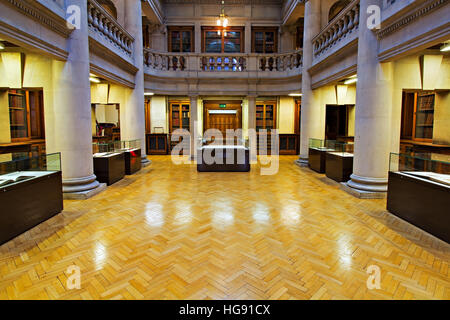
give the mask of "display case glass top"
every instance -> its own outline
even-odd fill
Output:
[[[314,149],[321,151],[335,151],[336,140],[318,139],[314,138],[310,138],[309,141],[309,148]]]
[[[25,181],[29,181],[49,174],[55,172],[61,171],[61,158],[60,153],[48,154],[35,156],[31,156],[27,153],[13,153],[9,154],[4,154],[0,155],[0,188],[8,187]]]
[[[139,139],[135,139],[133,140],[129,140],[115,141],[114,143],[114,147],[115,151],[128,151],[138,149],[142,148],[141,147],[141,140]]]
[[[450,186],[450,155],[431,153],[416,153],[406,154],[390,153],[390,163],[389,170],[392,172],[399,172],[416,178],[423,179],[448,186]]]
[[[329,145],[332,146],[331,150],[326,152],[339,156],[344,157],[353,157],[354,149],[354,143],[352,142],[342,142],[336,141]]]

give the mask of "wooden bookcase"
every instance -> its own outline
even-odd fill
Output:
[[[413,141],[432,143],[433,135],[434,120],[435,96],[435,92],[425,91],[419,92],[403,92],[402,113],[402,118],[401,139],[409,139]]]
[[[168,52],[194,52],[194,26],[168,26]]]
[[[177,129],[184,129],[190,131],[190,101],[169,101],[169,127],[170,133],[169,137],[170,145],[170,152],[174,146],[179,143],[177,141],[173,142],[170,135]],[[181,137],[180,140],[181,142]]]
[[[252,30],[252,52],[257,53],[277,53],[278,49],[278,29],[275,27],[253,27]]]
[[[177,129],[183,129],[190,130],[190,101],[169,101],[169,123],[170,133]]]
[[[276,113],[277,105],[276,101],[261,101],[256,103],[256,128],[257,132],[262,129],[266,129],[268,133],[273,129],[276,129]]]
[[[31,139],[37,139],[44,138],[45,134],[44,130],[43,107],[43,98],[42,91],[16,90],[9,90],[8,94],[10,122],[11,138],[12,142],[23,141]]]
[[[416,93],[415,101],[415,105],[413,125],[413,139],[420,141],[432,141],[433,137],[434,111],[435,95],[434,93]]]

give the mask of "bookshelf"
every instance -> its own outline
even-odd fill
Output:
[[[170,135],[174,131],[178,129],[184,129],[190,131],[190,101],[169,101],[169,123]],[[178,144],[178,142],[172,142],[169,135],[170,146],[170,150],[172,150],[174,146]]]
[[[276,108],[277,106],[276,101],[265,101],[261,102],[256,102],[256,127],[257,133],[259,130],[266,129],[269,133],[272,129],[276,129]]]
[[[27,103],[27,95],[25,91],[21,90],[10,90],[8,93],[9,108],[11,139],[16,139],[25,138],[29,136],[28,128]]]
[[[265,27],[253,27],[252,30],[252,52],[259,53],[276,53],[278,48],[278,32],[277,28]]]
[[[434,111],[435,96],[434,93],[416,93],[416,99],[414,117],[413,135],[414,139],[421,140],[427,140],[431,141],[433,137]]]

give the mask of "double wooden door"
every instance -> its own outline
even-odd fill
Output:
[[[224,138],[226,137],[226,130],[229,129],[237,130],[242,128],[242,110],[241,101],[204,101],[204,131],[211,129],[215,129],[219,130]]]

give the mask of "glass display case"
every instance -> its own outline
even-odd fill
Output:
[[[0,226],[0,244],[1,244],[13,238],[62,211],[63,207],[62,177],[61,168],[61,157],[59,153],[41,155],[37,156],[30,156],[26,153],[21,154],[4,154],[0,155],[0,201],[1,205]]]
[[[19,183],[26,180],[30,180],[50,174],[54,172],[61,171],[61,158],[60,153],[48,154],[30,157],[27,153],[12,153],[10,154],[4,154],[0,155],[0,188]]]
[[[335,141],[333,149],[326,152],[326,157],[325,172],[327,177],[336,181],[337,182],[345,182],[349,180],[351,175],[353,171],[353,160],[354,142],[339,142]]]
[[[135,140],[116,141],[114,144],[114,148],[115,152],[124,152],[125,170],[125,174],[128,175],[134,174],[140,170],[142,165],[141,160],[141,139],[133,139]]]
[[[450,243],[450,216],[447,209],[450,208],[450,155],[430,153],[418,153],[404,154],[390,153],[388,182],[387,205],[388,211],[405,220]]]
[[[414,153],[404,154],[390,153],[390,163],[389,170],[393,172],[399,172],[421,178],[430,180],[448,185],[450,185],[450,155],[433,153]]]
[[[334,151],[336,142],[335,140],[329,140],[310,138],[309,141],[309,150],[308,163],[310,168],[315,171],[319,173],[325,173],[326,163],[326,153],[330,151]]]
[[[116,149],[117,142],[110,141],[110,142],[93,143],[93,155],[94,173],[97,177],[97,181],[110,185],[122,179],[125,175],[125,153]]]
[[[114,144],[114,151],[128,151],[132,150],[141,149],[141,140],[139,139],[135,139],[135,140],[115,141]]]

